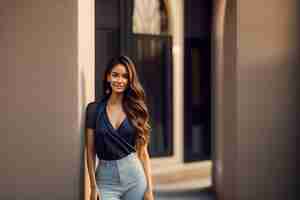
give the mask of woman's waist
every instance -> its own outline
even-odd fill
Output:
[[[111,159],[113,160],[107,159],[101,159],[99,160],[100,164],[101,166],[101,164],[105,166],[111,166],[122,165],[127,164],[131,162],[135,162],[138,158],[136,152],[132,152],[118,159]]]

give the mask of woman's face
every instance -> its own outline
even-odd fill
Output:
[[[112,89],[112,92],[119,93],[121,93],[125,91],[127,87],[129,79],[129,75],[127,70],[125,66],[121,64],[117,64],[117,65],[113,67],[110,73],[109,73],[107,77],[107,81],[109,81]]]

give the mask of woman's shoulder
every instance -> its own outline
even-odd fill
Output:
[[[94,101],[90,102],[87,104],[86,111],[88,114],[95,113],[96,111],[97,105],[98,105],[97,101]]]
[[[90,111],[96,111],[98,105],[103,105],[105,102],[107,98],[105,95],[104,97],[102,97],[98,100],[92,101],[87,104],[87,110]]]
[[[92,101],[88,103],[87,106],[87,107],[91,107],[96,105],[98,102],[99,101]]]

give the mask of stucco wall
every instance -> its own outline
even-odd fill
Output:
[[[280,1],[276,0],[265,0],[262,7],[262,1],[243,1],[227,0],[223,36],[221,31],[216,34],[217,43],[216,47],[223,47],[223,51],[215,50],[215,72],[217,90],[215,90],[216,106],[215,113],[216,120],[214,148],[215,153],[214,173],[218,199],[233,200],[233,199],[242,200],[265,199],[263,200],[296,199],[297,187],[299,182],[297,168],[299,164],[297,149],[299,126],[299,77],[300,73],[298,53],[300,48],[299,29],[299,3],[295,0]],[[222,3],[224,0],[216,0],[215,3]],[[224,56],[222,61],[222,51]]]
[[[297,149],[299,126],[299,76],[300,72],[298,55],[299,51],[299,20],[298,3],[294,0],[283,1],[275,0],[264,1],[265,6],[261,6],[261,1],[243,1],[227,0],[224,31],[224,65],[217,66],[225,72],[220,75],[221,85],[221,111],[219,118],[222,122],[223,129],[216,133],[217,141],[216,152],[220,162],[221,171],[217,173],[217,189],[220,199],[234,199],[241,200],[266,199],[270,200],[289,199],[296,199],[298,179],[297,164]]]
[[[296,160],[299,156],[296,151],[299,131],[299,94],[300,84],[299,51],[300,47],[299,28],[299,2],[295,0],[265,0],[263,7],[260,0],[253,1],[241,1],[238,5],[238,36],[237,83],[238,101],[237,105],[238,111],[238,142],[237,177],[238,199],[248,200],[259,199],[277,200],[282,199],[296,200],[297,185],[298,181]]]
[[[77,1],[59,0],[46,1],[30,0],[23,1],[11,0],[5,0],[1,2],[0,14],[0,43],[1,67],[0,71],[1,99],[1,168],[0,173],[1,180],[0,199],[50,199],[79,199],[80,193],[80,148],[81,143],[80,139],[78,107],[78,72],[77,47],[78,43],[77,32]]]

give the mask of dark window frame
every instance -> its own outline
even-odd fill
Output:
[[[173,137],[174,139],[173,130],[173,67],[172,44],[172,37],[167,35],[159,35],[143,34],[139,34],[133,33],[135,34],[131,34],[132,44],[131,52],[131,56],[135,59],[138,66],[144,64],[139,62],[137,58],[137,53],[138,49],[136,45],[135,41],[140,40],[147,40],[151,39],[162,42],[161,46],[165,46],[164,53],[167,55],[161,55],[162,66],[164,66],[162,69],[162,73],[164,84],[161,86],[165,86],[164,87],[162,95],[164,95],[163,100],[163,107],[162,114],[161,118],[164,129],[163,130],[165,139],[164,140],[164,151],[160,152],[150,151],[150,157],[163,157],[172,156],[174,153],[174,144]],[[151,92],[146,90],[146,94]],[[138,68],[137,66],[137,71],[139,71]],[[153,79],[155,82],[155,77]],[[151,147],[151,142],[150,145]]]

